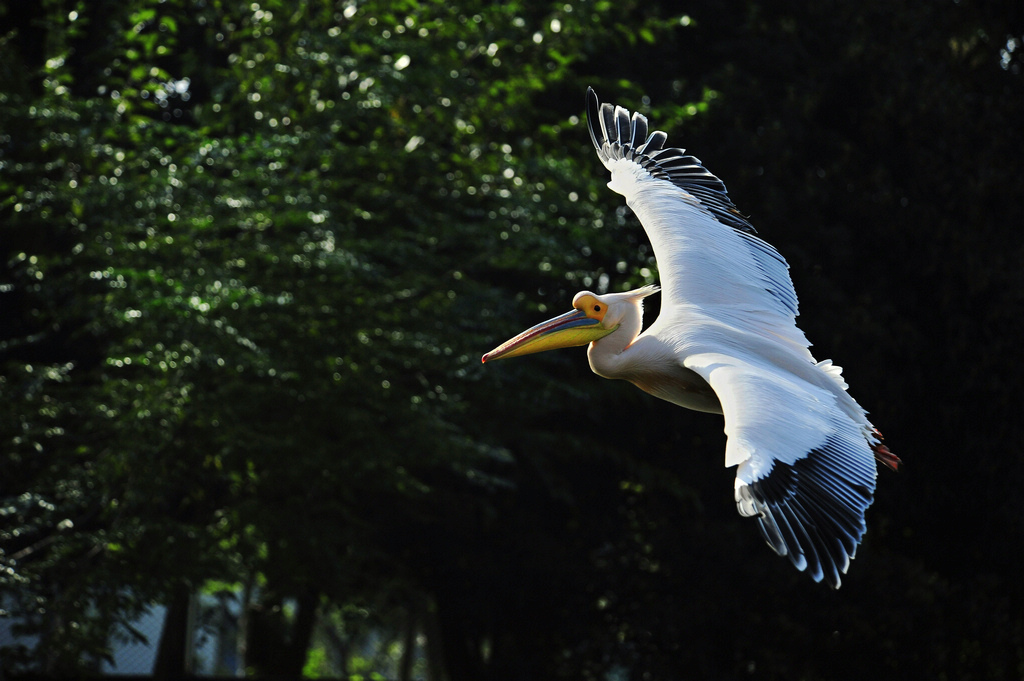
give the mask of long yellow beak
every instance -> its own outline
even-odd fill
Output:
[[[575,309],[569,312],[534,326],[502,344],[482,357],[482,362],[504,358],[514,357],[561,348],[585,345],[601,338],[613,332],[618,326],[609,329],[603,328],[600,321],[587,317],[583,311]]]

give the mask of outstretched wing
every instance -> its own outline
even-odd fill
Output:
[[[847,394],[840,395],[752,356],[707,352],[686,357],[685,365],[702,376],[719,396],[725,420],[727,466],[738,465],[734,495],[741,515],[757,517],[764,538],[779,555],[787,556],[798,569],[806,571],[812,578],[838,588],[866,528],[864,516],[873,499],[876,475],[873,449],[881,445],[861,412],[850,413]],[[827,371],[827,366],[810,365],[815,369]]]
[[[730,201],[724,183],[702,166],[700,161],[679,148],[664,147],[668,136],[659,130],[649,134],[646,117],[609,104],[600,104],[594,89],[587,89],[587,116],[591,138],[605,167],[611,171],[610,189],[622,194],[643,225],[654,250],[662,286],[662,310],[681,305],[698,306],[707,311],[717,307],[721,314],[755,332],[779,335],[806,348],[807,341],[795,325],[797,299],[785,260],[773,247],[756,236],[752,226]]]

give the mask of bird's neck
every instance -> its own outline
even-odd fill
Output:
[[[590,344],[588,348],[588,357],[590,365],[594,373],[606,378],[626,378],[621,360],[621,354],[635,339],[640,331],[638,323],[636,329],[622,324],[617,330],[605,337]]]

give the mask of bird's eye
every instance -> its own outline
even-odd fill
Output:
[[[595,312],[599,312],[601,310],[601,306],[599,305],[594,305],[594,308],[593,308]]]

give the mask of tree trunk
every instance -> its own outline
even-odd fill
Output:
[[[410,607],[406,609],[405,618],[403,629],[403,646],[398,673],[398,681],[410,681],[415,654],[416,640],[417,617],[414,609]]]
[[[191,649],[189,612],[192,595],[191,586],[185,582],[175,587],[168,605],[153,671],[153,678],[158,680],[167,679],[181,679],[191,674]]]
[[[439,625],[436,610],[436,605],[431,601],[424,598],[425,605],[422,615],[422,619],[426,640],[426,653],[428,672],[428,680],[433,681],[449,681],[445,668],[441,629]]]
[[[313,592],[306,592],[297,599],[294,619],[290,623],[284,612],[282,597],[267,593],[258,603],[252,604],[249,614],[246,649],[246,668],[251,668],[256,676],[295,678],[301,677],[316,620],[316,613],[320,595]]]

